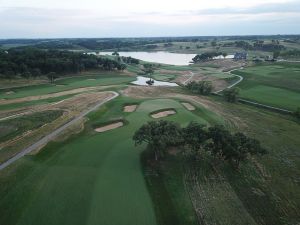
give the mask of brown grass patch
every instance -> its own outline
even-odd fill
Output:
[[[114,122],[116,123],[112,123],[101,127],[95,129],[96,132],[101,132],[99,133],[103,132],[118,128],[123,126],[125,124],[122,122]]]

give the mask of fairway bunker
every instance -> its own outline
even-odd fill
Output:
[[[151,113],[151,117],[156,119],[165,117],[176,114],[176,111],[173,109],[166,109],[168,110],[159,111]]]
[[[109,124],[96,128],[95,131],[100,133],[115,129],[124,126],[124,123],[121,121],[117,121],[119,122],[113,122]]]
[[[191,111],[195,110],[195,107],[191,104],[187,102],[183,102],[181,103],[187,110]]]
[[[138,105],[134,104],[132,105],[128,105],[124,106],[123,111],[126,112],[134,112],[136,109]]]

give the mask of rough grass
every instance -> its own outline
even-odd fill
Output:
[[[55,110],[51,111],[46,111],[42,112],[34,113],[30,115],[25,115],[17,118],[5,120],[6,121],[0,121],[0,142],[4,142],[24,133],[24,132],[39,128],[40,127],[47,123],[51,122],[56,119],[60,116],[62,115],[63,111]]]
[[[156,167],[149,163],[145,163],[146,178],[156,206],[160,213],[162,224],[195,224],[195,218],[186,206],[186,199],[191,198],[198,215],[199,224],[212,224],[229,225],[234,224],[281,225],[289,225],[296,224],[299,220],[300,203],[298,197],[300,193],[299,189],[300,163],[298,149],[300,145],[299,138],[300,127],[297,122],[288,117],[249,106],[220,102],[228,115],[243,122],[243,128],[234,126],[229,128],[235,131],[241,131],[260,140],[262,144],[269,152],[267,156],[253,158],[247,163],[242,164],[240,171],[236,171],[228,163],[216,165],[207,157],[195,162],[186,161],[179,155],[169,156]],[[179,209],[174,217],[165,205],[177,201],[179,205]],[[143,161],[151,160],[151,155]],[[176,204],[173,204],[174,209],[176,212]],[[190,196],[187,196],[187,189]],[[188,218],[194,218],[189,221]],[[159,195],[166,192],[167,194]]]
[[[233,72],[244,77],[244,80],[237,86],[242,89],[241,94],[242,97],[262,103],[293,110],[300,106],[299,104],[300,100],[300,65],[295,63],[278,63],[274,64],[263,64],[250,67],[246,68],[242,70],[235,71]]]

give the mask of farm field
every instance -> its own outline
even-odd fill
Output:
[[[239,70],[232,72],[234,73],[243,76],[244,80],[237,86],[241,88],[241,97],[261,103],[266,104],[273,106],[290,110],[294,110],[299,107],[300,97],[300,64],[292,63],[278,63],[274,64],[267,64],[259,65],[248,67],[243,70]]]

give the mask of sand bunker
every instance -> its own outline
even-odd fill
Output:
[[[182,104],[187,110],[191,111],[195,110],[195,108],[192,104],[185,102],[182,103]]]
[[[100,127],[95,129],[96,132],[103,132],[118,128],[123,126],[125,124],[122,122],[118,122],[114,123]]]
[[[177,113],[173,110],[168,110],[160,112],[152,114],[151,113],[151,117],[156,119],[159,118],[166,117],[170,115],[176,114]]]
[[[124,107],[123,111],[126,112],[134,112],[136,110],[137,106],[138,105],[128,105]]]
[[[4,93],[7,95],[10,95],[16,93],[12,91],[9,91]]]

